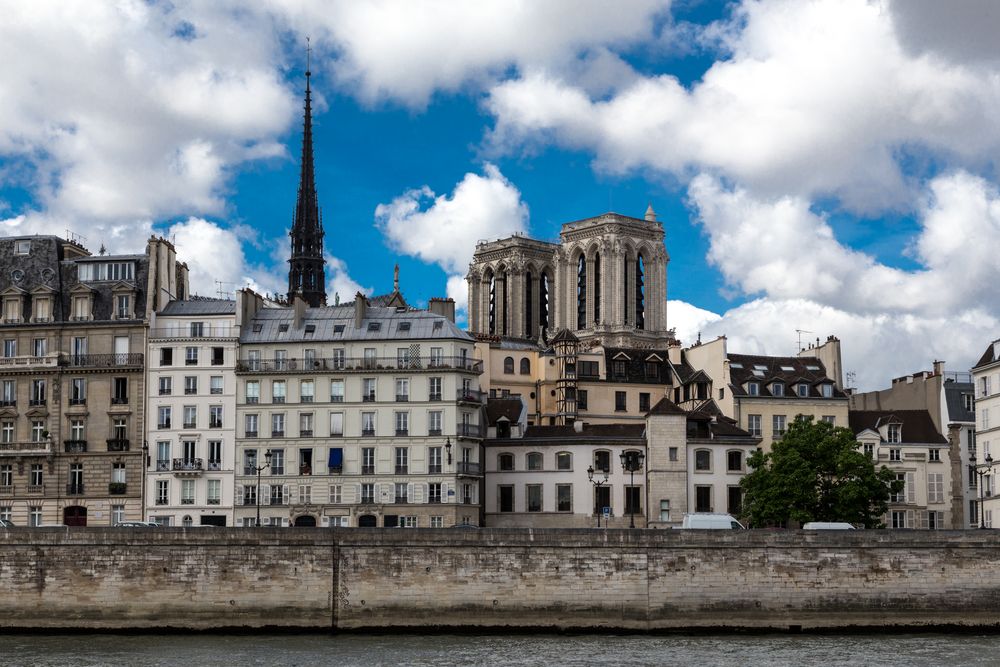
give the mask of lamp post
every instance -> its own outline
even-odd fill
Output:
[[[601,509],[598,504],[598,496],[597,489],[598,489],[608,482],[608,472],[606,469],[603,474],[603,479],[594,480],[594,473],[595,471],[592,465],[587,468],[588,480],[595,486],[595,498],[594,502],[595,508],[595,513],[597,517],[597,527],[600,528]]]
[[[262,471],[270,467],[270,461],[273,453],[268,449],[265,453],[265,461],[264,465],[256,465],[256,462],[253,467],[256,472],[257,479],[255,496],[256,506],[256,527],[260,527],[261,518],[260,515],[260,491],[261,475]]]
[[[145,522],[147,514],[145,504],[147,501],[145,494],[145,480],[149,465],[149,450],[148,441],[144,440],[142,447],[142,455],[143,467],[140,480],[141,514],[140,518]]]
[[[630,488],[634,489],[634,473],[642,468],[645,455],[642,451],[633,450],[621,451],[620,458],[623,471],[630,473]],[[629,503],[630,528],[635,528],[634,520],[635,506],[635,502]]]
[[[979,506],[980,514],[979,529],[985,529],[984,494],[984,479],[988,477],[993,466],[994,462],[990,454],[987,454],[983,464],[970,464],[969,467],[978,477],[979,492]]]
[[[446,453],[447,459],[447,464],[451,466],[452,460],[452,446],[450,442],[450,437],[447,436],[445,445],[444,445]]]

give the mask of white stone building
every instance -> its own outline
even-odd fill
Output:
[[[258,295],[244,290],[246,324],[243,329],[238,367],[236,525],[256,525],[259,510],[261,525],[446,527],[458,523],[480,524],[481,414],[485,394],[479,390],[480,361],[473,358],[473,339],[454,325],[454,304],[449,300],[432,299],[430,311],[409,308],[398,291],[370,301],[359,294],[351,304],[311,308],[298,298],[291,307],[265,307]]]
[[[151,319],[149,335],[147,397],[147,455],[145,497],[146,517],[163,525],[232,525],[233,508],[236,406],[236,377],[234,373],[239,332],[236,316],[236,301],[195,298],[187,301],[173,301]]]
[[[970,479],[978,481],[976,472],[982,473],[982,483],[979,489],[982,507],[973,507],[973,524],[993,528],[994,510],[1000,510],[1000,499],[995,495],[997,486],[995,477],[1000,461],[1000,450],[997,445],[1000,441],[1000,338],[989,345],[975,366],[971,369],[975,390],[975,417],[976,421],[975,442],[975,470],[970,472]],[[993,451],[998,451],[998,457],[993,457]]]

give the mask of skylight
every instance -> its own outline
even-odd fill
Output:
[[[779,368],[783,371],[790,372],[794,371],[794,367],[784,365]]]
[[[754,369],[759,371],[763,371],[767,370],[767,366],[765,365],[754,365]]]
[[[341,324],[335,324],[334,327],[334,334],[342,334],[344,331],[345,325]]]
[[[279,332],[287,332],[289,327],[290,326],[286,323],[282,323],[284,324],[279,324]]]
[[[369,322],[368,324],[367,331],[372,332],[376,332],[380,331],[381,326],[381,322]]]
[[[742,369],[743,367],[743,363],[734,362],[730,364],[731,368]]]

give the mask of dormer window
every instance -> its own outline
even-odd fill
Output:
[[[52,321],[52,300],[51,290],[44,288],[40,288],[32,292],[32,321],[36,323],[46,323]]]
[[[809,385],[804,383],[797,384],[797,395],[804,398],[809,396]]]
[[[15,255],[26,255],[30,254],[31,244],[31,240],[19,240],[15,242],[15,247],[14,251]]]
[[[4,322],[9,324],[12,323],[20,323],[22,318],[23,306],[22,296],[12,294],[3,296],[3,304]]]
[[[124,282],[119,282],[112,287],[113,319],[120,320],[130,320],[135,318],[134,310],[135,302],[135,289],[131,284]]]
[[[780,382],[774,382],[771,386],[771,391],[772,395],[776,397],[780,397],[784,396],[784,384]]]
[[[747,385],[747,392],[749,396],[759,396],[760,391],[760,387],[759,383],[755,382],[749,382]]]
[[[901,424],[889,424],[887,430],[887,443],[901,443]]]
[[[833,398],[833,385],[830,383],[825,383],[821,385],[821,393],[824,398]]]

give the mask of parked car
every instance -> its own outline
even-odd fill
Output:
[[[855,526],[847,522],[807,522],[802,527],[803,530],[854,530]]]
[[[146,528],[157,528],[160,526],[156,522],[146,521],[123,521],[116,524],[115,523],[115,527],[123,527]]]
[[[6,519],[0,518],[0,528],[8,528],[15,527],[15,524],[11,521]]]
[[[690,513],[684,515],[680,529],[711,529],[742,530],[746,528],[731,515],[727,514],[707,513]]]

